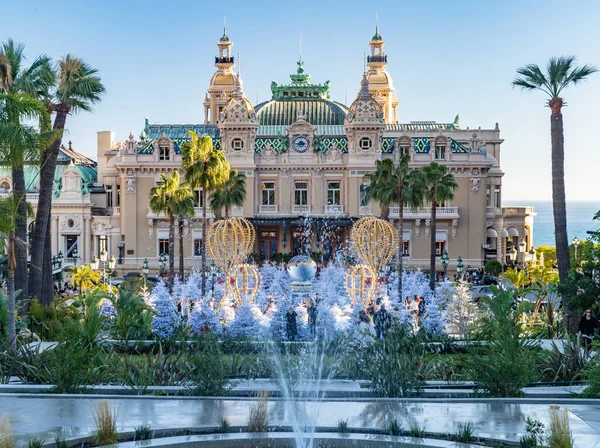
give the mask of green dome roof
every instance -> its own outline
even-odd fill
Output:
[[[348,108],[341,104],[330,100],[318,99],[278,99],[261,103],[255,107],[256,114],[260,125],[289,125],[297,121],[300,112],[308,122],[315,126],[322,125],[343,125]]]
[[[378,27],[376,27],[376,32],[374,36],[373,36],[371,40],[375,41],[379,40],[383,40],[381,36],[378,32]]]

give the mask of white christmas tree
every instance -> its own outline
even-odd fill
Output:
[[[287,313],[291,305],[292,307],[292,301],[290,295],[284,295],[284,296],[276,300],[276,309],[270,322],[270,327],[271,333],[275,339],[287,340],[286,330],[287,318]]]
[[[297,340],[307,340],[309,336],[308,319],[308,313],[306,307],[302,305],[299,305],[294,308],[297,314]]]
[[[440,298],[437,294],[432,295],[425,301],[426,305],[426,313],[420,321],[427,334],[441,335],[446,333],[446,322],[444,316],[444,312]]]
[[[204,331],[209,331],[216,334],[219,334],[223,331],[217,314],[208,304],[197,301],[194,306],[188,320],[188,326],[193,334],[198,334]]]
[[[332,339],[336,336],[337,332],[336,323],[336,319],[330,307],[323,302],[317,306],[317,321],[316,325],[317,335],[322,338],[328,339]]]
[[[257,316],[256,311],[261,312],[256,308],[255,310],[251,305],[244,304],[239,309],[233,321],[229,324],[228,331],[230,336],[237,337],[243,337],[256,338],[261,336],[263,330],[259,316]]]
[[[283,264],[282,264],[277,267],[277,270],[273,272],[273,277],[269,292],[274,294],[276,302],[283,297],[285,292],[289,293],[291,290],[290,283],[290,279],[285,268]]]
[[[340,264],[331,263],[320,271],[318,280],[315,286],[323,301],[329,305],[344,305],[349,302],[344,286],[344,282],[346,274],[345,268]]]
[[[275,275],[279,269],[276,265],[270,262],[266,262],[259,268],[260,278],[260,286],[258,294],[256,300],[258,306],[264,309],[268,305],[270,292],[271,294],[271,289]]]
[[[330,310],[335,321],[336,329],[338,332],[347,330],[349,325],[350,319],[351,307],[348,305],[341,309],[338,305],[333,305]]]
[[[228,327],[235,318],[236,313],[230,296],[226,296],[221,299],[219,305],[217,314],[223,327]]]
[[[474,303],[470,293],[468,284],[461,281],[455,289],[455,293],[451,301],[448,305],[445,314],[445,318],[450,330],[464,336],[470,332],[473,328],[479,315],[478,305]]]
[[[171,338],[181,323],[181,317],[176,304],[172,299],[164,282],[160,282],[157,286],[154,287],[150,300],[153,305],[156,314],[153,318],[152,323],[153,332],[162,339]]]
[[[201,292],[201,274],[196,271],[190,274],[187,278],[186,282],[181,295],[189,302],[192,303],[200,301],[204,301]]]

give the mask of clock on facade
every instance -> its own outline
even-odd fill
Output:
[[[307,137],[305,136],[296,136],[293,140],[292,144],[295,151],[301,153],[306,152],[309,147],[309,141]]]

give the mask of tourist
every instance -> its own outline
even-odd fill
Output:
[[[380,291],[377,292],[376,302],[375,302],[377,306],[381,305],[382,301],[383,300],[382,295]]]
[[[375,332],[378,339],[384,339],[387,331],[391,325],[391,319],[385,307],[386,306],[382,304],[379,309],[375,314],[374,321]]]
[[[316,336],[317,316],[317,308],[315,304],[311,302],[311,303],[309,307],[307,307],[308,319],[309,332],[312,337]]]
[[[371,324],[371,320],[366,310],[360,309],[358,316],[358,330],[356,334],[357,339],[364,341],[367,337],[374,335],[373,329]]]
[[[419,296],[415,296],[414,300],[410,302],[408,309],[410,311],[411,311],[414,317],[415,327],[415,329],[418,328],[419,322],[419,317],[418,313],[419,309]]]
[[[286,315],[286,337],[288,341],[295,341],[297,334],[297,314],[292,306],[290,306]]]
[[[411,299],[410,296],[406,296],[404,303],[404,309],[409,311],[411,303]]]
[[[422,319],[425,313],[425,300],[423,296],[421,296],[419,297],[418,306],[418,317]]]
[[[580,321],[579,326],[579,334],[583,340],[585,344],[586,350],[589,350],[591,346],[592,340],[594,336],[596,325],[596,320],[592,317],[592,313],[590,309],[586,309],[583,316]]]

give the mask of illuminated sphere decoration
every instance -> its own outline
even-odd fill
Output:
[[[350,299],[353,304],[361,304],[364,308],[368,307],[371,303],[377,287],[377,276],[374,270],[369,265],[354,265],[346,275],[344,283],[346,291]]]
[[[395,228],[387,221],[373,217],[365,217],[360,219],[353,225],[350,236],[354,250],[364,264],[369,265],[377,274],[389,262],[397,249],[397,236]]]
[[[247,264],[238,264],[230,271],[228,276],[229,284],[228,290],[232,293],[234,301],[240,306],[244,304],[251,305],[253,302],[259,290],[260,284],[260,275],[258,271],[254,266]]]
[[[208,228],[207,235],[207,247],[211,257],[216,265],[226,274],[237,265],[244,263],[246,259],[251,252],[255,241],[255,230],[252,224],[244,218],[231,218],[223,220],[219,220],[215,222]]]
[[[307,255],[297,255],[290,259],[290,260],[287,264],[287,271],[292,282],[299,283],[311,283],[315,278],[317,270],[317,265],[315,261]]]

